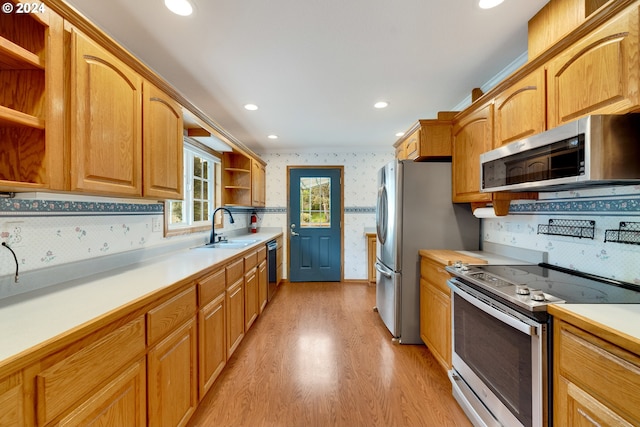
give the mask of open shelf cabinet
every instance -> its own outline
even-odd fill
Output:
[[[223,155],[223,204],[230,206],[251,206],[252,202],[251,197],[251,158],[240,153],[234,152],[225,152]]]
[[[44,9],[39,13],[0,13],[0,87],[4,88],[0,93],[0,191],[21,189],[62,188],[62,167],[55,169],[51,166],[61,164],[63,132],[62,128],[63,70],[63,19],[49,10]],[[53,159],[54,154],[61,158]],[[13,0],[15,10],[17,2]]]

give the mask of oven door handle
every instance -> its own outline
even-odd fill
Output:
[[[502,311],[487,304],[455,286],[455,281],[452,280],[453,287],[453,291],[468,302],[486,313],[515,329],[529,336],[537,336],[537,327],[523,322],[507,314]]]

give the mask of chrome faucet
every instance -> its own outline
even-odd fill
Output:
[[[215,214],[220,210],[226,211],[228,214],[230,218],[230,223],[232,224],[235,222],[231,213],[228,208],[222,207],[217,207],[212,214],[212,228],[210,236],[210,244],[216,243],[215,222]]]

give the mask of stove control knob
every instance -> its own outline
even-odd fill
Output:
[[[467,263],[463,263],[461,267],[461,270],[464,271],[468,271],[469,269],[469,265]]]
[[[543,292],[539,290],[535,291],[532,291],[531,295],[531,299],[535,301],[545,301],[545,296]]]
[[[529,295],[530,293],[529,288],[525,285],[516,285],[516,294],[521,295]]]

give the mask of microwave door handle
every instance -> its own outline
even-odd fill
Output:
[[[529,336],[537,336],[537,327],[524,323],[513,317],[484,303],[463,291],[458,291],[456,287],[454,292],[471,304],[488,314],[515,329]]]

